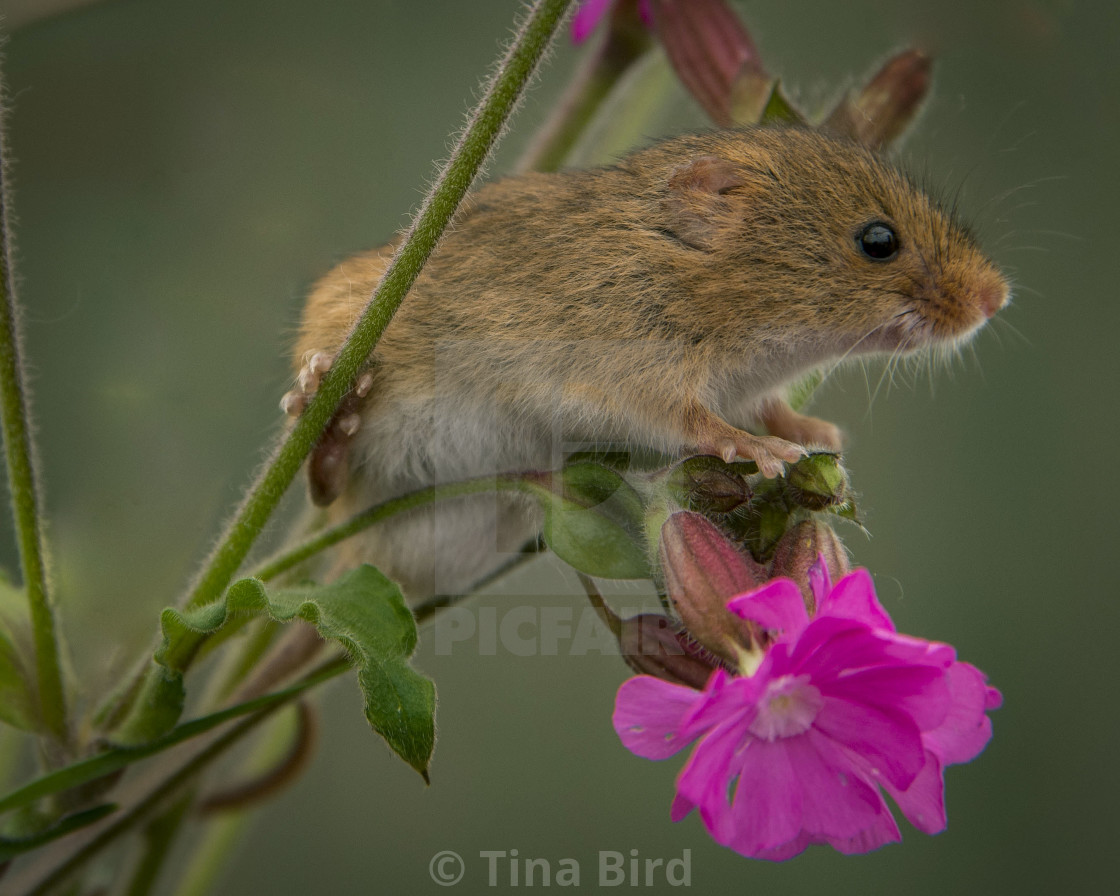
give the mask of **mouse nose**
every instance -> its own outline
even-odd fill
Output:
[[[1009,286],[1002,278],[997,278],[980,286],[976,294],[977,302],[984,316],[989,319],[1007,304],[1009,297]]]

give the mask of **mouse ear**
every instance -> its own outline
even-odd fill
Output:
[[[743,172],[729,160],[713,156],[702,156],[675,170],[669,178],[667,195],[662,201],[662,208],[666,216],[667,229],[682,242],[691,247],[704,250],[710,249],[715,235],[719,229],[719,219],[730,212],[731,204],[723,195],[728,191],[744,184]]]

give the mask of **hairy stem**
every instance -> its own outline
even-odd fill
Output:
[[[426,262],[504,128],[569,6],[570,0],[537,0],[493,78],[435,185],[421,207],[372,298],[322,382],[316,394],[249,493],[189,595],[188,608],[215,601],[229,583],[285,491],[316,442]]]
[[[294,685],[260,700],[261,708],[230,726],[225,732],[149,788],[135,801],[129,800],[127,806],[85,832],[73,835],[74,840],[59,841],[55,850],[40,852],[39,862],[13,881],[13,892],[26,892],[29,896],[50,892],[122,835],[150,817],[171,797],[258,725],[305,690],[352,668],[347,657],[336,657],[324,662]]]
[[[523,490],[523,485],[517,476],[487,477],[442,484],[408,493],[373,506],[342,523],[323,532],[293,549],[273,558],[251,572],[254,577],[268,581],[293,568],[311,557],[396,514],[421,507],[441,500],[498,490]]]
[[[618,81],[630,67],[652,44],[649,32],[638,19],[637,9],[618,3],[611,14],[606,34],[584,59],[564,95],[516,165],[518,171],[555,171],[562,167],[568,155]]]
[[[45,548],[39,509],[40,502],[34,466],[35,455],[20,352],[20,323],[13,283],[8,215],[6,140],[4,130],[3,87],[0,83],[0,294],[0,406],[10,495],[23,577],[30,608],[41,719],[44,729],[64,744],[68,739],[67,702],[62,677],[58,636],[49,597],[46,569]]]

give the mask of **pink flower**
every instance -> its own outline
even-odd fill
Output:
[[[811,620],[798,585],[781,577],[750,593],[731,599],[728,608],[776,635],[751,674],[732,675],[719,668],[701,692],[645,675],[625,681],[617,696],[613,725],[629,750],[649,759],[664,759],[697,742],[679,777],[671,815],[676,822],[696,808],[715,840],[749,857],[784,860],[819,842],[845,853],[867,852],[901,837],[881,791],[888,793],[912,824],[928,834],[944,830],[943,766],[972,760],[992,736],[987,711],[998,707],[1002,699],[975,667],[958,661],[952,646],[900,635],[878,601],[867,570],[855,570],[832,587],[822,561],[809,573],[817,609]]]

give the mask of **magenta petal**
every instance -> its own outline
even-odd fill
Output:
[[[947,714],[939,726],[923,735],[926,746],[945,764],[954,764],[970,761],[984,749],[992,734],[991,722],[986,713],[990,699],[989,689],[984,674],[970,664],[957,662],[947,670],[946,676],[951,696],[951,703]]]
[[[681,723],[681,736],[689,740],[695,739],[708,730],[726,723],[733,718],[745,731],[757,714],[757,700],[766,686],[773,658],[768,654],[754,676],[747,678],[731,676],[725,670],[717,669],[711,677],[703,695],[686,715]]]
[[[956,650],[950,645],[900,634],[880,631],[876,633],[882,641],[884,653],[899,661],[936,665],[947,669],[956,659]]]
[[[690,742],[679,735],[683,718],[696,702],[702,698],[702,693],[686,687],[669,683],[651,676],[638,676],[623,683],[616,696],[616,706],[612,720],[616,731],[625,746],[637,755],[650,759],[663,759],[673,755]]]
[[[1003,697],[1000,691],[993,687],[989,686],[986,690],[985,708],[988,710],[994,710],[1000,708],[1003,703]]]
[[[877,666],[856,671],[820,685],[822,692],[848,701],[901,712],[911,717],[920,731],[927,732],[942,724],[950,710],[951,698],[946,670],[933,666],[904,664]]]
[[[854,620],[837,617],[815,617],[793,644],[790,651],[788,672],[796,674],[808,672],[816,678],[829,679],[851,670],[893,661],[886,654],[884,642],[866,625]]]
[[[742,618],[757,622],[765,629],[796,636],[808,625],[809,618],[800,589],[790,578],[775,578],[757,590],[732,598],[727,605],[729,610]]]
[[[802,787],[799,782],[800,770],[791,763],[788,745],[797,738],[770,742],[754,739],[749,742],[740,757],[739,775],[730,812],[718,819],[719,824],[708,828],[718,841],[747,856],[752,856],[785,844],[797,836],[802,829],[801,816]]]
[[[815,605],[819,609],[825,603],[832,588],[831,578],[825,557],[822,553],[818,553],[817,559],[808,570],[808,578]]]
[[[785,861],[800,854],[809,846],[817,842],[803,831],[799,836],[788,842],[772,849],[762,851],[754,854],[749,857],[770,861]]]
[[[613,0],[582,0],[573,18],[571,26],[571,36],[574,43],[579,43],[587,39],[598,24],[600,20],[610,7]]]
[[[925,760],[925,752],[920,731],[909,716],[903,713],[842,700],[824,693],[825,701],[813,724],[815,730],[824,734],[864,760],[869,770],[881,775],[897,787],[906,788],[921,770]]]
[[[792,652],[791,667],[798,672],[809,672],[815,679],[828,680],[861,668],[885,665],[912,664],[948,668],[955,659],[955,651],[947,645],[899,635],[880,629],[873,629],[863,623],[844,617],[817,616],[799,638]]]
[[[786,739],[787,749],[801,790],[802,828],[819,841],[832,837],[851,837],[875,823],[876,818],[887,809],[878,789],[867,782],[862,772],[852,764],[848,756],[826,737],[811,730],[806,736]]]
[[[847,838],[828,838],[828,844],[838,851],[846,855],[861,854],[873,851],[888,843],[901,841],[901,836],[897,824],[889,811],[885,807],[873,824],[863,830],[853,837]]]
[[[859,620],[872,627],[894,631],[895,627],[889,615],[877,599],[872,579],[866,569],[858,568],[842,578],[833,588],[823,603],[818,603],[818,616],[833,615]]]
[[[674,797],[671,807],[670,817],[673,822],[678,822],[684,819],[695,808],[695,804],[690,800],[683,796],[678,792]]]
[[[677,779],[678,796],[698,806],[704,825],[714,834],[728,826],[727,817],[730,813],[729,788],[739,770],[738,753],[747,735],[740,725],[729,724],[712,731],[697,744]]]
[[[921,772],[905,790],[901,791],[884,781],[883,785],[910,823],[923,833],[935,834],[945,829],[947,822],[944,800],[943,766],[932,752],[927,752],[927,761]]]

